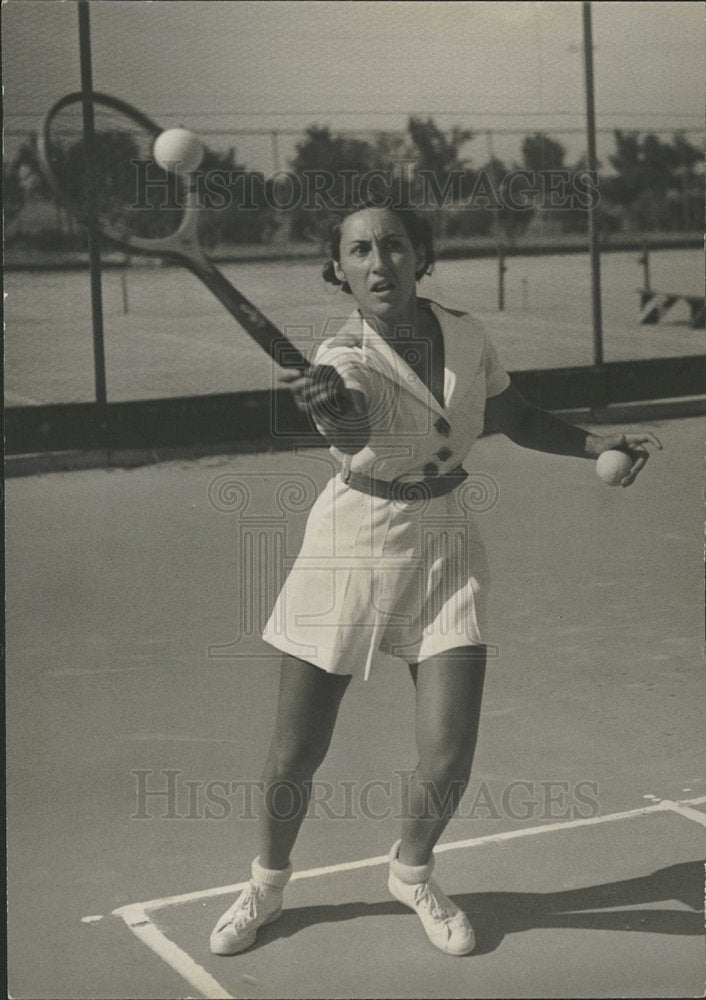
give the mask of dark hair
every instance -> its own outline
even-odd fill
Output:
[[[340,287],[346,293],[351,294],[351,289],[347,282],[340,280],[335,273],[334,262],[340,262],[340,245],[342,225],[345,219],[354,214],[367,208],[385,208],[400,220],[414,248],[422,247],[425,255],[424,263],[415,275],[417,282],[426,274],[430,274],[436,258],[432,229],[427,219],[408,206],[395,204],[385,205],[372,198],[363,202],[352,205],[330,219],[327,236],[330,258],[323,267],[322,275],[325,281]]]

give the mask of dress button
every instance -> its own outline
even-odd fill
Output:
[[[451,427],[444,417],[439,417],[435,423],[434,426],[438,433],[445,437],[449,437]]]
[[[435,453],[435,454],[438,459],[443,462],[447,461],[453,454],[452,448],[445,446]]]
[[[433,478],[439,474],[439,470],[436,464],[432,462],[428,462],[423,468],[423,471],[425,478]]]

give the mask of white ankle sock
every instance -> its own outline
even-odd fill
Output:
[[[434,859],[433,855],[425,865],[416,866],[412,866],[404,864],[398,859],[398,854],[401,841],[399,841],[393,846],[390,856],[390,867],[393,873],[399,880],[406,884],[415,884],[427,881],[431,876],[434,866]]]
[[[285,869],[268,869],[261,865],[258,857],[253,860],[251,867],[251,879],[260,887],[264,887],[278,889],[284,889],[290,879],[293,869],[291,859]]]

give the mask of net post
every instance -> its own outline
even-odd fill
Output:
[[[81,87],[84,98],[83,105],[83,139],[86,152],[88,208],[88,241],[94,357],[95,391],[101,437],[107,436],[107,393],[102,294],[102,274],[99,233],[96,225],[94,200],[95,184],[95,122],[94,117],[89,0],[79,0],[78,7],[79,46]]]

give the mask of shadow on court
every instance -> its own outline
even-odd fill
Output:
[[[438,854],[438,881],[472,917],[479,947],[466,962],[444,956],[426,941],[416,916],[387,897],[383,865],[291,882],[280,921],[264,930],[255,948],[233,959],[216,959],[207,948],[212,926],[231,901],[214,889],[195,901],[154,910],[154,922],[176,949],[205,969],[234,997],[662,997],[703,995],[702,903],[703,803],[688,816],[663,811],[614,823],[609,817],[660,800],[699,800],[706,791],[697,733],[702,730],[702,421],[689,419],[652,425],[664,444],[631,490],[611,490],[598,481],[589,463],[536,455],[497,437],[479,440],[469,465],[497,485],[497,504],[477,517],[493,565],[492,636],[499,652],[489,671],[472,790],[444,836],[444,844],[511,833],[514,838]],[[241,615],[246,587],[239,547],[245,516],[213,503],[213,486],[225,476],[252,489],[254,514],[266,515],[278,484],[296,474],[320,488],[329,472],[320,449],[296,456],[244,455],[127,470],[95,470],[9,480],[7,487],[8,773],[11,991],[15,997],[136,997],[145,1000],[202,995],[189,981],[109,914],[120,906],[230,885],[245,878],[256,849],[256,825],[235,793],[213,819],[198,798],[211,783],[245,783],[259,776],[276,702],[277,659]],[[379,857],[399,835],[395,773],[414,765],[413,690],[403,663],[375,666],[369,684],[350,685],[321,779],[335,789],[352,782],[355,809],[338,822],[319,815],[306,822],[294,856],[297,872]],[[572,827],[580,788],[590,787],[601,826]],[[361,808],[362,791],[370,781],[392,789],[368,802],[381,819]],[[295,552],[307,511],[302,508],[287,524]],[[566,830],[523,836],[566,812]],[[493,809],[472,808],[479,783],[492,795]],[[547,787],[564,790],[559,815],[542,796]],[[138,809],[139,773],[156,795]],[[178,774],[173,809],[164,797],[169,774]],[[503,793],[519,785],[525,792],[505,809]],[[269,593],[251,616],[269,611]]]
[[[703,826],[673,812],[656,812],[566,829],[548,830],[499,842],[456,847],[438,855],[439,881],[469,916],[476,932],[477,948],[462,960],[442,954],[427,942],[416,915],[386,895],[386,865],[377,863],[363,869],[307,875],[289,885],[281,919],[262,930],[254,947],[234,957],[211,957],[204,932],[224,908],[224,899],[161,909],[154,918],[165,934],[205,967],[232,997],[362,997],[644,997],[699,996],[702,987],[703,883]],[[659,865],[667,843],[675,863]]]
[[[703,935],[703,894],[699,890],[704,874],[704,860],[696,860],[670,866],[642,877],[591,886],[579,890],[539,893],[492,892],[453,895],[454,901],[468,914],[476,934],[476,949],[468,959],[492,952],[500,946],[507,935],[543,928],[625,931],[672,935]],[[322,924],[331,925],[362,918],[409,914],[409,910],[395,901],[371,903],[355,902],[300,907],[284,911],[276,923],[262,929],[251,953],[269,945],[276,939],[292,937],[307,928]],[[671,909],[619,909],[676,899],[695,912],[688,912]],[[583,911],[604,910],[600,913]]]

